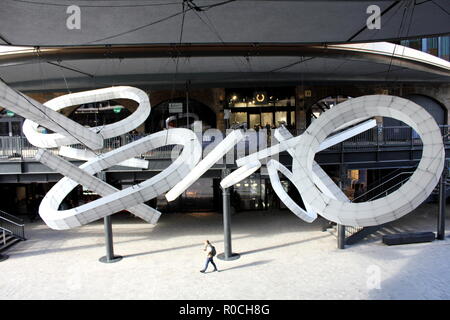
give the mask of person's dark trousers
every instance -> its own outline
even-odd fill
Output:
[[[217,271],[217,269],[216,265],[213,260],[213,257],[208,257],[206,261],[204,269],[202,270],[203,272],[206,271],[209,264],[210,262],[213,265],[214,269],[214,271]]]

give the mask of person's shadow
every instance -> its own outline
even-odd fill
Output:
[[[232,270],[237,269],[249,267],[259,265],[265,264],[270,262],[273,260],[259,260],[261,261],[257,261],[250,263],[239,265],[224,269],[219,269],[219,272],[223,272]],[[207,273],[211,273],[215,271],[207,271],[209,272],[204,272]]]

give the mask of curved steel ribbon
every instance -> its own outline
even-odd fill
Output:
[[[383,95],[374,95],[355,98],[336,105],[333,109],[327,111],[311,124],[301,136],[284,139],[278,145],[243,158],[237,160],[238,166],[244,166],[269,156],[277,152],[288,150],[293,158],[293,168],[292,175],[283,169],[285,174],[290,178],[301,195],[304,203],[313,210],[329,220],[345,225],[362,227],[382,224],[399,218],[416,208],[431,194],[439,179],[444,166],[445,153],[440,130],[432,116],[424,109],[410,100],[398,97]],[[331,145],[330,140],[337,136],[326,138],[336,130],[354,123],[354,119],[364,120],[375,116],[389,117],[400,120],[414,129],[422,139],[423,145],[422,157],[417,168],[408,181],[397,190],[385,197],[377,200],[360,203],[352,203],[342,197],[335,184],[323,172],[314,161],[315,153]],[[279,190],[275,189],[281,200],[297,214],[304,218],[305,211],[294,206],[292,199]],[[274,162],[269,162],[268,166],[271,182],[277,186],[278,176],[274,174],[274,170],[281,167]],[[311,223],[311,216],[307,215],[305,220]],[[240,181],[246,177],[241,176],[239,181],[235,179],[234,184]],[[343,139],[335,139],[336,143]],[[354,134],[349,129],[349,134]]]
[[[142,203],[170,190],[191,171],[200,159],[202,153],[201,145],[193,131],[185,129],[174,129],[162,131],[140,139],[117,149],[97,156],[93,151],[72,148],[67,145],[83,142],[76,136],[71,135],[63,130],[56,133],[46,134],[38,132],[38,125],[48,123],[38,118],[36,122],[26,120],[23,127],[24,134],[31,143],[41,148],[48,148],[60,147],[59,154],[67,157],[88,161],[82,165],[78,167],[46,150],[42,149],[36,154],[36,159],[65,176],[46,195],[39,206],[39,213],[48,226],[54,229],[67,229],[83,225],[116,212],[127,209],[134,214],[150,223],[156,223],[161,214],[156,210]],[[150,113],[150,103],[146,93],[137,88],[121,86],[82,92],[61,96],[51,100],[40,106],[44,114],[55,112],[71,106],[114,99],[132,99],[139,105],[136,111],[126,118],[118,122],[100,127],[82,128],[88,132],[94,132],[101,140],[118,136],[136,128],[146,120]],[[118,190],[95,176],[95,174],[112,166],[117,165],[148,168],[148,161],[133,158],[150,150],[168,145],[182,145],[183,149],[178,158],[174,160],[172,164],[157,175],[141,183],[122,190]],[[79,184],[99,194],[102,198],[68,210],[59,210],[62,200]],[[58,120],[61,127],[71,126],[73,121],[58,114]]]
[[[280,143],[237,160],[238,169],[222,180],[221,187],[226,188],[244,179],[261,167],[260,160],[285,150],[293,157],[292,172],[275,160],[270,160],[267,165],[270,179],[278,196],[296,215],[308,222],[312,222],[318,214],[337,223],[354,226],[368,226],[381,224],[397,219],[414,209],[430,195],[438,181],[444,165],[445,154],[440,130],[432,116],[420,106],[409,100],[388,95],[373,95],[351,99],[337,105],[313,122],[302,135],[294,137],[284,128],[277,129],[275,136]],[[233,131],[201,161],[202,147],[195,133],[187,129],[171,129],[158,132],[101,155],[96,155],[93,151],[74,149],[67,145],[81,142],[93,150],[101,148],[103,139],[118,136],[134,129],[144,122],[150,113],[150,104],[146,93],[136,88],[128,87],[114,87],[70,94],[53,99],[42,105],[20,94],[0,82],[0,104],[32,120],[25,120],[23,131],[31,143],[41,148],[60,147],[59,155],[88,161],[78,168],[63,158],[43,149],[38,152],[37,159],[65,176],[46,195],[40,205],[39,212],[44,221],[53,229],[66,229],[76,227],[125,209],[151,223],[156,223],[160,215],[158,211],[143,203],[165,192],[168,201],[173,201],[245,136],[240,130]],[[397,190],[383,198],[362,203],[351,203],[343,193],[314,160],[315,153],[375,126],[374,116],[391,117],[402,121],[419,133],[423,143],[423,155],[416,170],[407,182]],[[152,178],[123,190],[118,190],[95,176],[99,172],[117,164],[145,168],[148,162],[133,157],[166,145],[183,145],[183,151],[168,167]],[[103,127],[85,128],[56,112],[67,107],[86,103],[119,98],[132,99],[138,103],[138,109],[124,120]],[[99,194],[102,198],[68,210],[59,210],[62,201],[79,183]],[[284,174],[298,190],[305,204],[306,210],[298,206],[283,190],[277,172]],[[39,124],[53,130],[55,134],[42,134],[37,131]],[[335,133],[349,126],[354,126],[349,129]]]

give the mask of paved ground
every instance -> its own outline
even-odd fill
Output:
[[[97,260],[104,252],[103,226],[100,222],[70,231],[52,231],[40,222],[28,225],[27,232],[28,241],[20,243],[9,250],[10,259],[0,264],[0,299],[7,299],[450,299],[450,238],[430,243],[388,247],[382,244],[379,234],[345,250],[336,250],[336,239],[328,232],[320,231],[321,222],[307,224],[285,211],[270,214],[255,212],[240,213],[233,216],[234,249],[242,254],[239,260],[228,262],[217,260],[221,273],[198,273],[204,262],[202,241],[207,238],[216,244],[218,252],[222,252],[221,215],[208,213],[163,215],[158,225],[153,227],[134,218],[114,217],[115,251],[126,257],[117,264],[102,264]],[[383,232],[420,231],[435,231],[437,205],[424,205],[415,212],[393,223]],[[447,219],[447,233],[450,234],[450,219]],[[377,285],[377,274],[380,280]]]

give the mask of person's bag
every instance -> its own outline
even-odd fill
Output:
[[[216,254],[216,250],[215,247],[211,245],[211,255],[213,258]]]

